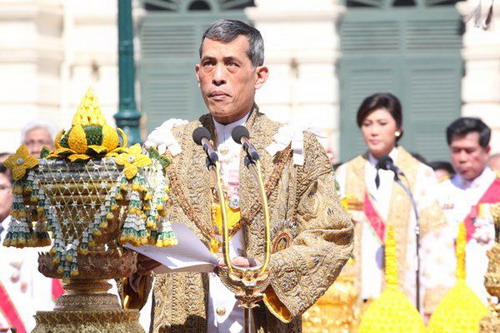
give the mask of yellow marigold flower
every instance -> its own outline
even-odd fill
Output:
[[[445,296],[441,301],[429,321],[428,332],[433,333],[459,333],[478,332],[481,319],[489,313],[488,308],[482,302],[478,296],[466,285],[466,273],[465,264],[466,256],[465,252],[466,244],[466,236],[465,223],[460,223],[459,230],[457,239],[456,252],[457,259],[456,274],[457,281],[455,286],[447,292]]]
[[[120,147],[126,147],[128,144],[128,139],[126,135],[122,129],[118,128],[116,129],[117,131],[119,136],[122,140],[123,141]]]
[[[22,145],[17,149],[16,153],[8,158],[4,163],[7,168],[11,170],[14,180],[17,180],[21,178],[26,174],[26,170],[32,169],[33,167],[37,166],[39,162],[37,158],[29,154],[28,149],[26,145]]]
[[[87,160],[91,158],[89,155],[83,154],[73,154],[68,157],[68,159],[72,162],[74,162],[78,160]]]
[[[151,161],[149,157],[141,153],[141,148],[139,144],[135,144],[135,145],[129,148],[127,153],[124,153],[115,157],[115,161],[117,164],[125,166],[124,172],[127,179],[132,179],[137,173],[139,167],[143,167],[151,164]]]
[[[54,140],[54,145],[56,149],[58,149],[62,148],[60,144],[60,141],[63,136],[65,132],[63,128],[62,130],[59,131]]]
[[[360,333],[384,332],[389,333],[398,333],[402,332],[411,333],[425,333],[425,326],[420,315],[414,306],[400,290],[398,284],[397,251],[393,228],[392,224],[388,224],[387,235],[385,246],[385,258],[386,270],[385,274],[386,282],[386,287],[378,299],[373,301],[362,317],[359,328]]]
[[[106,122],[101,112],[97,97],[94,94],[92,88],[89,88],[86,93],[74,117],[72,122],[72,126],[81,125],[102,125],[106,123]]]
[[[88,148],[90,151],[90,153],[101,154],[107,152],[107,148],[101,145],[89,145]]]
[[[105,123],[102,127],[102,143],[101,145],[106,148],[109,153],[119,146],[119,139],[117,131],[113,129],[113,128],[106,124]]]
[[[81,125],[77,125],[72,127],[69,134],[68,141],[69,147],[78,153],[83,154],[85,154],[87,150],[87,141],[86,134]]]

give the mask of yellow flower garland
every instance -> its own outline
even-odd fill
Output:
[[[125,175],[127,179],[132,179],[136,175],[138,171],[138,167],[143,167],[151,164],[151,160],[148,156],[141,154],[141,148],[139,144],[134,144],[136,145],[130,147],[127,152],[119,155],[115,157],[115,161],[117,164],[125,166],[124,171]]]
[[[120,129],[114,129],[108,125],[101,112],[97,97],[96,97],[93,92],[89,87],[76,113],[73,118],[71,129],[67,132],[63,130],[59,132],[55,140],[55,144],[56,150],[49,154],[47,158],[67,158],[72,162],[83,160],[87,160],[92,157],[115,156],[123,152],[127,144],[127,139],[125,133]]]
[[[456,276],[457,281],[453,289],[449,290],[434,312],[429,322],[428,332],[433,333],[459,333],[478,332],[480,320],[488,314],[488,308],[483,304],[479,298],[466,284],[466,271],[465,267],[466,259],[466,234],[465,223],[460,223],[457,240],[456,257],[457,255]]]
[[[32,169],[40,163],[37,158],[29,154],[28,149],[26,145],[22,145],[17,149],[16,153],[8,158],[4,163],[7,168],[11,170],[12,174],[14,180],[17,180],[25,176],[27,170]]]
[[[414,306],[399,289],[396,242],[394,236],[393,226],[390,223],[388,226],[385,247],[385,257],[386,271],[385,275],[386,283],[386,287],[379,298],[372,303],[366,311],[360,323],[359,329],[359,333],[399,333],[403,332],[408,333],[421,333],[425,332],[425,326],[420,315]]]

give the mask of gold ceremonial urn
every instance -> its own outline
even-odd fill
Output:
[[[488,269],[485,278],[485,286],[490,295],[496,296],[500,301],[500,204],[492,204],[490,207],[490,212],[494,220],[495,228],[496,241],[492,249],[488,253],[489,262]],[[482,319],[480,323],[480,332],[500,332],[500,303],[490,305],[490,315]]]
[[[47,277],[63,279],[66,294],[58,298],[53,312],[37,312],[35,333],[78,332],[94,333],[109,332],[145,332],[138,322],[139,314],[137,310],[123,310],[116,295],[108,293],[111,286],[106,280],[127,277],[136,271],[136,252],[123,250],[123,246],[127,243],[137,246],[147,244],[159,246],[168,246],[176,244],[176,239],[165,216],[169,205],[168,190],[162,169],[169,163],[155,151],[151,149],[148,155],[143,154],[139,145],[128,148],[125,134],[119,129],[114,129],[107,125],[101,113],[96,98],[89,89],[75,115],[69,131],[61,131],[55,140],[56,149],[52,151],[44,150],[40,159],[28,155],[26,146],[22,146],[5,163],[12,171],[14,179],[12,220],[4,242],[4,246],[29,247],[52,245],[51,251],[39,256],[39,271]]]

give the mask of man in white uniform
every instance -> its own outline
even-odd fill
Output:
[[[450,150],[452,163],[456,172],[455,176],[439,184],[439,193],[438,197],[447,217],[450,227],[450,231],[457,235],[459,223],[465,222],[467,233],[466,261],[467,283],[471,289],[475,291],[482,301],[486,303],[489,296],[484,286],[484,278],[488,265],[488,259],[486,253],[493,245],[495,233],[492,215],[489,211],[490,206],[500,201],[500,183],[495,173],[487,166],[490,150],[489,144],[491,133],[490,128],[481,120],[477,118],[463,118],[456,120],[447,127],[447,139]]]

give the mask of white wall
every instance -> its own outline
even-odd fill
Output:
[[[257,101],[262,111],[274,119],[314,125],[327,135],[326,147],[338,153],[339,113],[339,91],[335,65],[339,55],[339,41],[335,23],[344,9],[331,0],[256,0],[256,7],[247,8],[246,13],[263,35],[265,43],[266,63],[270,69],[270,78],[261,90],[257,92]]]
[[[0,152],[7,151],[14,152],[20,143],[20,130],[26,122],[39,118],[49,119],[66,128],[70,126],[72,117],[88,87],[92,86],[100,99],[102,111],[107,119],[114,125],[113,115],[117,112],[118,93],[117,46],[117,1],[87,0],[83,1],[75,0],[1,0],[0,5],[0,81],[0,116],[4,121],[0,122]]]
[[[492,153],[500,152],[500,3],[496,1],[494,12],[493,29],[489,31],[485,31],[474,26],[473,19],[466,23],[466,32],[464,35],[464,48],[462,53],[465,63],[465,75],[462,82],[462,97],[463,101],[462,114],[464,116],[480,117],[484,121],[492,128],[493,132],[491,144],[492,146]],[[464,16],[472,12],[477,4],[477,0],[473,1],[470,0],[464,3],[459,3],[458,9]],[[489,3],[485,0],[483,4],[483,9],[489,8]]]

